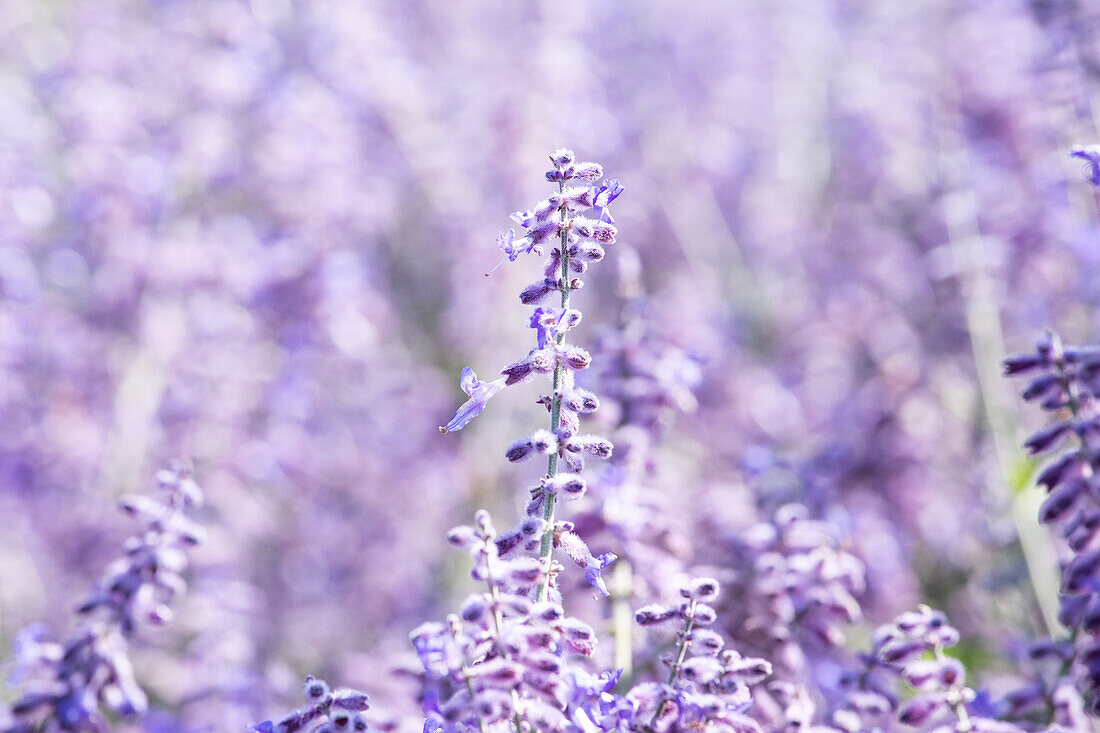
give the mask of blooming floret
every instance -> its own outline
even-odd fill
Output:
[[[1100,145],[1090,145],[1086,146],[1077,146],[1071,151],[1070,156],[1079,158],[1085,161],[1085,178],[1095,186],[1100,187]]]
[[[465,367],[462,371],[460,381],[460,387],[470,398],[456,412],[447,425],[439,428],[441,433],[454,432],[460,430],[483,411],[489,399],[498,393],[505,385],[505,379],[501,378],[490,382],[483,382],[478,379],[475,372],[469,367]]]

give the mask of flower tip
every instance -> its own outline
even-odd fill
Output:
[[[441,434],[447,434],[449,431],[443,426],[439,426],[438,429]]]

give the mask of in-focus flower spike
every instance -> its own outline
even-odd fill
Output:
[[[1085,179],[1095,186],[1100,187],[1100,145],[1095,145],[1077,146],[1072,149],[1070,156],[1079,158],[1085,161]]]
[[[470,398],[459,408],[448,424],[439,428],[441,433],[457,432],[463,428],[483,411],[489,399],[496,395],[506,385],[506,380],[502,378],[489,382],[483,382],[478,379],[475,372],[470,367],[466,367],[461,371],[460,387]]]
[[[559,189],[529,210],[511,215],[525,232],[518,240],[514,229],[498,236],[498,244],[509,261],[528,251],[539,254],[553,242],[542,268],[543,280],[522,290],[520,300],[533,306],[557,291],[561,304],[536,306],[526,322],[535,334],[533,349],[501,371],[502,379],[482,384],[468,367],[460,383],[470,398],[441,431],[460,430],[483,410],[487,401],[504,387],[544,374],[550,376],[550,390],[539,401],[550,414],[550,425],[514,441],[504,453],[508,461],[519,462],[539,454],[547,456],[547,471],[529,491],[528,514],[516,527],[498,535],[486,512],[478,512],[473,525],[453,528],[447,535],[449,543],[468,551],[473,561],[470,577],[485,585],[442,624],[424,624],[409,636],[424,669],[422,699],[427,720],[423,730],[456,733],[477,730],[485,733],[506,727],[517,733],[530,730],[562,732],[621,729],[637,724],[634,705],[610,691],[621,673],[607,672],[594,676],[570,668],[570,654],[593,655],[598,639],[592,626],[564,614],[555,580],[564,569],[551,555],[559,547],[583,569],[585,580],[605,597],[609,592],[601,573],[617,559],[614,553],[594,554],[574,531],[574,524],[554,518],[557,498],[576,499],[586,494],[587,483],[579,473],[586,458],[610,458],[613,444],[600,436],[580,433],[581,415],[595,411],[600,404],[596,395],[575,385],[575,372],[589,367],[592,357],[584,348],[566,341],[567,334],[581,322],[582,314],[570,305],[570,294],[583,284],[573,276],[604,257],[603,245],[612,243],[617,235],[607,208],[623,189],[617,183],[594,186],[604,172],[597,163],[576,163],[572,152],[560,149],[551,158],[555,167],[547,176]],[[714,611],[700,603],[690,608],[692,625],[712,623]],[[697,679],[717,677],[698,663]],[[585,215],[597,206],[595,218]]]

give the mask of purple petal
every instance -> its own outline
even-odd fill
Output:
[[[446,425],[439,428],[441,433],[454,432],[460,430],[483,411],[489,399],[499,392],[505,385],[505,379],[501,378],[490,382],[483,382],[477,379],[476,374],[467,366],[463,370],[460,384],[465,392],[470,395],[470,399],[460,406],[450,421]]]
[[[460,378],[460,386],[464,393],[471,396],[481,383],[476,374],[470,367],[463,367]]]
[[[605,583],[601,576],[601,572],[617,560],[617,555],[610,553],[604,553],[597,557],[590,557],[586,564],[585,575],[586,581],[595,587],[602,596],[606,597],[610,595]]]
[[[1086,179],[1095,186],[1100,186],[1100,146],[1092,145],[1074,148],[1070,154],[1071,156],[1080,158],[1086,162]]]

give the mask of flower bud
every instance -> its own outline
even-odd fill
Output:
[[[599,262],[605,257],[606,253],[604,249],[599,243],[593,242],[585,242],[578,246],[577,251],[574,257],[580,260],[590,262]]]
[[[716,600],[719,596],[720,588],[718,581],[712,578],[701,577],[691,580],[687,586],[681,590],[681,595],[687,598],[701,602],[710,603]]]
[[[694,629],[690,638],[692,651],[707,656],[716,656],[722,649],[724,645],[724,641],[721,636],[717,633],[708,629]]]
[[[594,240],[603,244],[611,244],[615,242],[615,237],[618,231],[615,227],[608,224],[600,224],[594,228],[592,236]]]
[[[481,624],[490,618],[490,606],[483,594],[476,594],[468,597],[460,609],[460,615],[463,621],[474,624]]]
[[[317,679],[311,675],[306,677],[303,687],[303,693],[308,701],[313,702],[317,702],[323,699],[329,692],[329,687],[325,681]]]
[[[899,711],[898,720],[904,724],[916,727],[920,726],[927,722],[933,715],[946,706],[946,700],[942,694],[929,694],[917,696],[905,703]]]
[[[563,405],[573,412],[584,413],[590,413],[596,411],[599,406],[599,401],[595,394],[583,388],[574,388],[563,397]]]
[[[591,355],[584,349],[576,345],[567,343],[558,347],[558,359],[568,368],[574,370],[579,370],[586,369],[591,363]]]
[[[694,611],[688,611],[693,618],[696,624],[702,626],[708,626],[714,623],[717,619],[716,611],[710,606],[702,603],[696,603]]]
[[[1061,421],[1038,431],[1025,441],[1024,446],[1033,455],[1040,453],[1054,445],[1056,441],[1070,429],[1071,425],[1069,421]]]
[[[543,576],[540,560],[536,558],[526,557],[509,561],[504,567],[503,576],[506,585],[527,588],[532,587],[540,582]]]
[[[599,164],[591,162],[582,162],[576,164],[573,173],[573,177],[581,181],[588,183],[594,183],[603,177],[603,169]]]
[[[673,618],[676,614],[676,612],[656,604],[644,605],[634,613],[634,620],[641,626],[652,626],[663,623]]]
[[[536,206],[534,213],[536,219],[542,221],[549,219],[562,205],[563,199],[562,195],[554,194]]]
[[[506,377],[505,385],[510,386],[527,380],[534,374],[535,370],[530,357],[513,363],[502,370],[501,374]]]
[[[539,303],[547,297],[552,292],[558,289],[558,284],[556,280],[548,277],[541,281],[530,284],[522,290],[519,297],[521,302],[526,305],[534,305]]]
[[[592,435],[574,436],[566,445],[566,450],[573,453],[583,453],[597,458],[606,459],[611,457],[613,449],[612,444],[607,440],[598,436]]]
[[[575,618],[566,618],[561,623],[561,630],[563,637],[563,643],[572,650],[582,655],[589,656],[594,652],[594,647],[597,641],[595,634],[590,626]]]
[[[506,451],[506,458],[511,462],[518,462],[524,460],[534,454],[539,453],[549,455],[557,450],[557,440],[552,434],[545,430],[539,430],[533,434],[516,440]]]
[[[564,148],[560,148],[552,154],[552,161],[555,167],[560,168],[567,166],[573,163],[575,159],[573,151]]]
[[[698,656],[686,660],[681,667],[681,676],[685,679],[698,684],[705,685],[713,681],[723,670],[717,659],[705,656]]]
[[[578,498],[584,494],[586,489],[586,483],[584,478],[575,474],[567,473],[560,473],[553,477],[547,477],[542,480],[542,484],[545,490],[549,493],[557,495],[565,495],[571,498]]]
[[[592,188],[585,186],[572,186],[564,189],[562,196],[565,202],[571,206],[583,209],[591,208],[595,202],[595,193]]]

